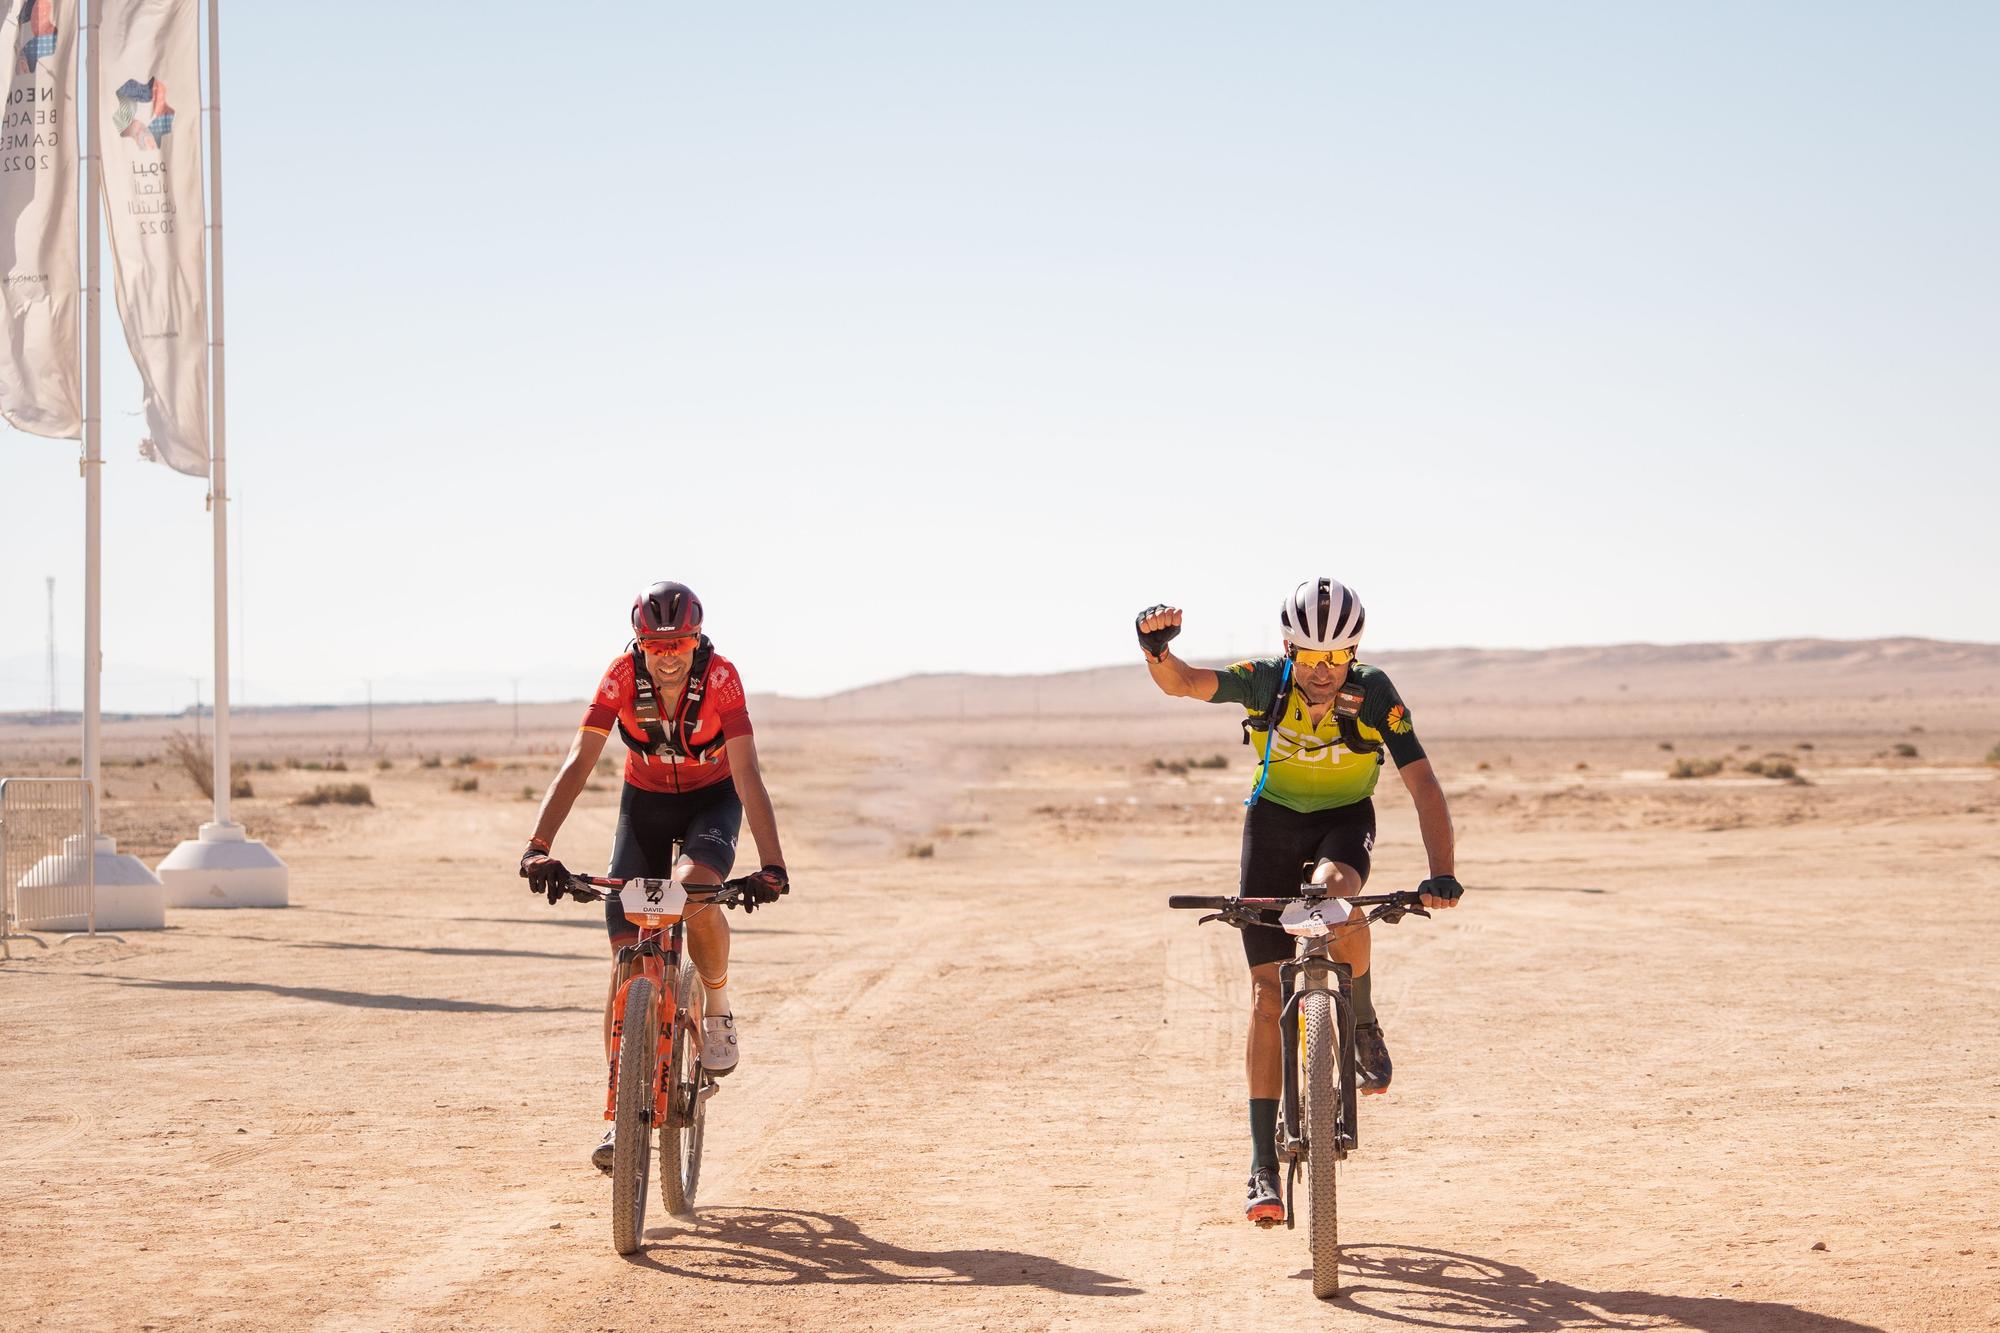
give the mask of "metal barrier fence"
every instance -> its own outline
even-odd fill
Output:
[[[4,898],[4,919],[0,919],[0,958],[11,957],[8,941],[24,938],[46,949],[46,944],[26,930],[95,932],[95,795],[92,782],[81,778],[0,778],[0,898]]]

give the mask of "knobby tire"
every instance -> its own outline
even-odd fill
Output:
[[[1339,1295],[1339,1248],[1337,1224],[1336,1171],[1339,1154],[1338,1119],[1339,1082],[1335,1072],[1339,1053],[1332,996],[1323,992],[1308,992],[1300,998],[1299,1011],[1304,1030],[1304,1097],[1307,1146],[1308,1228],[1312,1258],[1313,1292],[1316,1298],[1326,1299]]]
[[[628,985],[623,1013],[616,1098],[612,1220],[615,1249],[622,1255],[638,1251],[643,1235],[649,1172],[652,1086],[657,1050],[658,1017],[652,979],[637,975]]]
[[[670,1088],[669,1109],[660,1139],[662,1198],[671,1216],[689,1216],[694,1210],[701,1163],[705,1102],[699,1095],[707,1077],[701,1069],[698,1046],[700,989],[697,971],[691,961],[684,963],[678,979],[678,1012],[671,1043],[667,1073]]]

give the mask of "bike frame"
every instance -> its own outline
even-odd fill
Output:
[[[1286,993],[1280,1015],[1281,1035],[1291,1050],[1284,1062],[1277,1153],[1291,1180],[1312,1151],[1323,1151],[1342,1161],[1358,1147],[1357,1079],[1351,966],[1332,959],[1332,945],[1349,931],[1364,929],[1378,921],[1394,923],[1406,915],[1429,916],[1416,892],[1345,897],[1351,910],[1365,909],[1362,920],[1330,924],[1325,935],[1298,935],[1294,958],[1280,966],[1280,981]],[[1302,997],[1316,993],[1328,994],[1334,1010],[1340,1096],[1336,1111],[1336,1142],[1312,1145],[1304,1139],[1300,1083],[1306,1056],[1298,1013]],[[1208,911],[1200,922],[1219,920],[1236,927],[1269,923],[1261,913],[1279,911],[1292,902],[1325,898],[1308,882],[1295,897],[1265,898],[1171,895],[1169,907]],[[1288,1178],[1285,1208],[1286,1227],[1294,1225]]]
[[[666,1077],[675,1025],[681,1020],[675,988],[668,979],[678,977],[684,938],[684,919],[677,917],[665,929],[642,930],[639,941],[620,948],[615,960],[616,990],[613,1013],[612,1038],[604,1119],[615,1122],[621,1037],[627,1020],[627,1001],[632,981],[642,976],[653,980],[659,1033],[651,1081],[652,1124],[662,1123],[670,1109]]]
[[[1280,966],[1280,980],[1286,997],[1280,1016],[1281,1031],[1291,1056],[1284,1062],[1278,1154],[1281,1163],[1291,1164],[1303,1159],[1310,1149],[1327,1149],[1340,1161],[1358,1146],[1357,1086],[1354,1039],[1354,1014],[1351,997],[1352,968],[1329,957],[1333,934],[1303,940],[1293,960]],[[1303,1038],[1298,1023],[1298,1008],[1303,995],[1318,992],[1330,994],[1334,1007],[1339,1048],[1340,1103],[1337,1108],[1338,1140],[1334,1145],[1307,1145],[1302,1134],[1302,1108],[1299,1087],[1305,1058]]]

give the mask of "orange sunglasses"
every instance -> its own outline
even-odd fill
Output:
[[[1337,666],[1346,665],[1354,661],[1355,653],[1352,649],[1308,650],[1295,648],[1290,651],[1296,665],[1308,667],[1322,665]]]

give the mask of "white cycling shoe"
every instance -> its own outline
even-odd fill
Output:
[[[738,1063],[739,1053],[738,1041],[734,1026],[733,1015],[726,1014],[702,1018],[701,1065],[711,1076],[720,1077],[732,1071]]]

